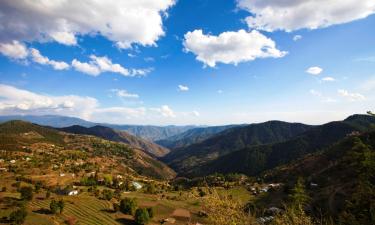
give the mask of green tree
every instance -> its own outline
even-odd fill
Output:
[[[50,198],[51,194],[52,193],[48,190],[47,190],[45,198],[48,199]]]
[[[295,186],[292,190],[292,194],[290,195],[290,199],[292,207],[295,208],[301,208],[306,205],[309,201],[310,199],[305,190],[304,179],[301,177],[299,177]]]
[[[21,187],[19,191],[21,194],[21,198],[25,200],[32,200],[33,196],[33,188],[29,186],[23,186],[25,187]]]
[[[135,222],[139,225],[144,225],[148,223],[150,219],[150,217],[147,209],[143,208],[138,208],[135,213]]]
[[[50,209],[51,213],[56,214],[59,209],[59,207],[58,203],[54,200],[53,199],[50,203]]]
[[[152,207],[148,207],[150,208],[147,208],[148,213],[150,218],[153,218],[154,216],[154,209]]]
[[[137,203],[135,198],[131,199],[132,198],[125,198],[120,201],[120,211],[125,214],[132,215],[134,215],[135,212],[137,207]]]
[[[63,212],[65,205],[65,203],[62,199],[58,201],[57,204],[59,208],[60,214]]]
[[[10,219],[13,223],[18,224],[22,224],[24,222],[27,215],[27,212],[25,208],[23,207],[15,211],[13,211],[10,215]]]
[[[112,199],[113,195],[113,191],[105,189],[106,190],[103,190],[102,194],[104,199],[109,201],[110,200]]]

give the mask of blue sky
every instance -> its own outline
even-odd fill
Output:
[[[74,116],[93,121],[127,124],[204,124],[211,125],[260,122],[272,119],[318,124],[333,120],[340,120],[351,114],[375,110],[375,4],[371,0],[351,1],[342,4],[337,0],[328,0],[331,4],[324,5],[312,0],[287,0],[283,6],[276,0],[261,1],[257,0],[179,0],[109,1],[100,5],[84,1],[69,1],[65,4],[39,1],[28,3],[8,0],[0,3],[0,15],[6,15],[0,22],[0,115],[19,114],[43,115],[50,114]],[[93,17],[89,12],[96,12]]]

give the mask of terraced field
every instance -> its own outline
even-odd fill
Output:
[[[75,218],[78,224],[86,225],[87,224],[98,225],[102,224],[115,225],[121,224],[116,220],[115,214],[112,215],[109,211],[111,210],[112,204],[108,201],[99,200],[93,197],[87,196],[71,197],[65,196],[64,201],[66,202],[63,214],[61,217],[68,218]],[[30,203],[30,206],[35,214],[38,210],[49,209],[50,200],[38,200]],[[63,218],[54,218],[58,220]]]

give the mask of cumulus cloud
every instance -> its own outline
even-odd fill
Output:
[[[70,66],[66,62],[60,61],[50,60],[49,58],[42,55],[41,54],[38,49],[32,48],[31,47],[30,52],[31,56],[33,61],[39,64],[46,65],[50,65],[56,70],[65,70],[69,68]]]
[[[248,11],[253,14],[245,19],[249,27],[251,28],[269,31],[281,30],[290,31],[296,30],[304,28],[311,29],[324,28],[332,25],[345,23],[364,18],[375,13],[375,1],[371,0],[348,0],[344,1],[338,0],[326,0],[322,1],[318,0],[286,0],[282,1],[278,0],[237,0],[238,7]]]
[[[24,114],[24,113],[33,115],[54,114],[68,115],[75,116],[83,118],[88,119],[91,113],[98,105],[98,103],[96,99],[89,97],[83,97],[74,95],[58,96],[51,96],[39,94],[25,90],[19,89],[12,86],[0,84],[0,114]]]
[[[327,82],[332,82],[336,81],[336,79],[332,77],[326,77],[322,78],[322,81]]]
[[[343,89],[340,89],[337,91],[340,96],[343,97],[348,100],[353,102],[356,101],[364,101],[366,99],[365,96],[359,93],[352,93],[348,91]]]
[[[308,92],[310,92],[310,94],[318,98],[318,100],[319,98],[321,102],[325,103],[329,103],[336,102],[336,100],[330,97],[325,96],[320,92],[314,89],[312,89]]]
[[[14,59],[25,59],[28,55],[28,50],[26,46],[24,44],[14,40],[13,41],[6,43],[0,43],[0,53],[7,57]],[[1,27],[0,30],[1,32]]]
[[[306,73],[308,73],[312,75],[319,75],[323,70],[323,69],[317,66],[312,66],[314,67],[309,67],[306,71]]]
[[[163,105],[159,107],[101,107],[98,100],[92,97],[85,96],[69,95],[54,96],[43,94],[41,94],[26,90],[7,85],[0,84],[0,115],[14,115],[18,114],[37,115],[61,115],[77,117],[88,120],[102,122],[125,123],[129,122],[142,124],[147,123],[152,123],[156,124],[162,121],[166,123],[172,119],[175,119],[185,114],[173,111],[168,105]],[[134,94],[130,94],[125,91],[118,90],[119,95],[123,96],[136,98]],[[193,118],[199,116],[198,111],[194,111],[188,115]]]
[[[184,85],[178,85],[179,92],[180,91],[188,91],[189,89],[189,87]]]
[[[139,98],[139,95],[137,94],[130,93],[126,90],[120,89],[111,89],[111,92],[115,93],[118,97],[123,98]]]
[[[72,63],[72,67],[76,70],[80,72],[88,74],[93,76],[97,76],[104,72],[109,72],[116,73],[120,74],[124,76],[143,76],[152,71],[152,69],[130,69],[125,68],[119,64],[115,63],[111,63],[113,62],[106,56],[98,57],[100,56],[91,55],[90,57],[90,61],[88,62],[82,62],[76,59],[73,59]]]
[[[230,31],[221,33],[217,36],[208,34],[203,34],[203,30],[195,30],[185,34],[183,43],[185,51],[194,53],[197,60],[203,62],[206,66],[215,67],[216,63],[232,64],[237,65],[238,63],[255,60],[257,58],[265,58],[269,57],[278,58],[285,56],[287,52],[278,50],[274,41],[255,30],[248,32],[244,30],[240,30],[235,32]]]
[[[175,0],[156,0],[128,1],[109,0],[103,1],[77,1],[73,0],[57,1],[48,1],[38,0],[34,1],[22,0],[17,1],[11,0],[3,0],[0,4],[0,42],[7,43],[14,40],[23,41],[54,41],[66,45],[73,45],[77,44],[77,35],[92,35],[99,34],[116,43],[119,48],[129,48],[133,44],[139,44],[143,46],[147,46],[156,45],[157,40],[164,35],[163,24],[163,17],[169,8],[175,4]]]

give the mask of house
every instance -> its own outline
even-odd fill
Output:
[[[121,175],[117,175],[116,178],[118,179],[122,179],[124,177]]]
[[[132,184],[136,190],[138,190],[142,188],[142,185],[140,183],[133,181]]]
[[[3,163],[4,161],[4,159],[0,159],[0,163]]]
[[[67,195],[71,196],[78,195],[78,190],[73,190],[69,191]]]
[[[0,168],[0,172],[7,172],[7,168]]]
[[[61,172],[60,177],[64,177],[65,175],[66,174],[62,173]]]
[[[11,160],[10,163],[12,164],[16,163],[16,160]]]
[[[315,183],[310,183],[310,186],[313,187],[317,187],[319,185]]]

